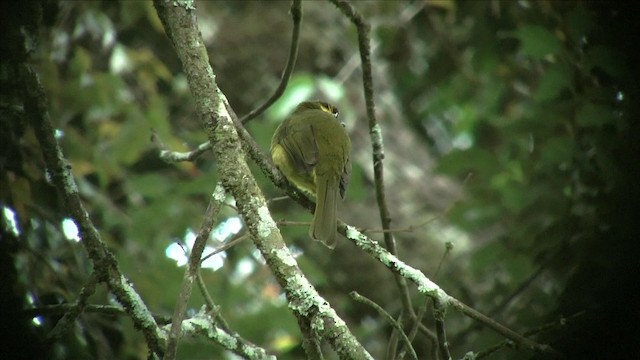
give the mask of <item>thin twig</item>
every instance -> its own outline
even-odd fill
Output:
[[[291,197],[288,196],[278,196],[280,197],[275,197],[268,200],[269,204],[280,201],[287,200]]]
[[[215,255],[231,248],[242,241],[250,237],[249,236],[248,234],[244,234],[228,242],[223,244],[212,252],[206,255],[201,259],[201,263]]]
[[[292,73],[295,66],[299,44],[300,28],[302,17],[301,0],[293,0],[290,10],[293,22],[293,26],[292,35],[288,59],[279,85],[269,99],[260,106],[241,118],[240,121],[244,125],[261,114],[281,97],[287,86]]]
[[[63,303],[63,304],[50,305],[34,308],[25,309],[21,311],[21,315],[28,318],[38,316],[46,316],[53,315],[57,316],[68,313],[77,307],[77,303],[71,304],[67,304]],[[121,306],[113,305],[108,305],[88,304],[83,307],[83,313],[94,313],[113,316],[113,315],[124,316],[128,316],[128,313]],[[156,322],[160,325],[170,324],[171,320],[169,317],[161,315],[153,315]]]
[[[92,272],[89,277],[89,278],[83,287],[79,295],[75,306],[68,311],[56,325],[52,331],[47,336],[48,340],[54,340],[58,339],[68,331],[70,327],[82,312],[87,305],[88,298],[94,294],[97,283],[97,278],[94,272]]]
[[[357,11],[347,2],[343,0],[330,0],[356,26],[358,37],[358,42],[361,61],[363,81],[363,87],[367,113],[369,130],[372,146],[372,157],[377,201],[381,220],[382,230],[390,229],[391,218],[386,199],[384,181],[384,169],[383,165],[384,151],[382,132],[376,118],[373,88],[373,79],[371,63],[370,33],[371,27]],[[410,318],[416,318],[414,312],[406,279],[396,274],[394,278],[399,289],[402,306],[400,321],[401,325]],[[397,255],[397,249],[395,239],[392,232],[384,232],[385,245],[391,254]],[[392,350],[387,353],[393,353],[395,357],[395,344],[394,340],[390,344]]]
[[[217,313],[219,310],[219,306],[216,305],[213,300],[207,289],[202,276],[201,272],[202,268],[199,268],[197,274],[196,281],[197,279],[197,284],[205,302],[205,305],[208,311]]]
[[[210,234],[212,230],[220,208],[225,198],[225,190],[219,182],[216,186],[205,213],[202,224],[197,234],[189,259],[188,265],[185,271],[180,292],[175,307],[172,319],[172,323],[168,338],[166,351],[164,359],[169,360],[174,360],[177,355],[177,347],[182,328],[182,322],[191,293],[194,282],[201,264],[200,260]]]
[[[521,335],[474,309],[454,298],[449,298],[449,304],[466,315],[482,323],[497,332],[509,339],[534,351],[539,352],[549,352],[550,348],[545,345],[541,345]]]
[[[437,217],[434,217],[416,225],[412,225],[402,228],[377,229],[359,228],[360,231],[364,233],[381,233],[390,232],[394,233],[407,232],[413,232],[417,230],[438,219]]]
[[[201,274],[201,270],[199,267],[197,275],[197,283],[202,295],[205,300],[205,305],[207,310],[218,326],[227,332],[231,333],[233,330],[229,326],[225,319],[222,316],[220,312],[219,306],[214,303],[212,298],[207,289]]]
[[[526,279],[508,296],[499,304],[495,306],[492,310],[487,313],[488,316],[493,317],[500,313],[503,310],[515,299],[526,290],[543,271],[546,268],[547,260],[546,260]],[[475,323],[462,330],[454,337],[453,341],[456,342],[462,341],[469,333],[479,330],[482,326],[481,323]],[[551,257],[547,258],[550,259]]]
[[[175,163],[185,161],[193,161],[201,155],[207,151],[211,150],[211,145],[208,141],[201,144],[195,149],[187,152],[181,152],[169,150],[167,146],[164,144],[155,130],[152,131],[151,139],[152,143],[154,143],[159,150],[159,158],[163,160],[168,163]]]
[[[302,17],[301,0],[293,0],[290,10],[293,22],[292,36],[288,59],[282,74],[279,85],[269,99],[268,99],[261,105],[243,117],[239,122],[243,124],[247,123],[261,114],[276,101],[280,98],[286,89],[296,62],[299,45],[300,28]],[[186,152],[171,151],[163,144],[158,135],[153,131],[151,140],[157,145],[160,150],[160,158],[169,163],[174,163],[184,161],[193,161],[204,153],[212,149],[211,144],[209,141],[200,144],[196,149]]]
[[[434,315],[436,331],[437,341],[438,339],[438,346],[442,360],[451,360],[451,357],[446,336],[445,323],[444,321],[445,309],[438,301],[434,301]]]
[[[582,311],[572,315],[568,317],[562,317],[556,320],[527,331],[524,334],[527,336],[533,336],[551,329],[563,326],[566,326],[567,322],[581,316],[586,312]],[[475,359],[482,359],[486,358],[501,349],[508,347],[516,347],[512,340],[505,340],[484,350],[479,352],[475,354]],[[556,357],[561,357],[561,354],[555,353]]]
[[[380,306],[373,301],[364,296],[361,295],[355,291],[351,291],[350,295],[354,300],[362,303],[372,307],[394,328],[401,338],[405,344],[406,348],[409,349],[409,353],[413,359],[417,360],[417,355],[411,344],[411,342],[404,332],[401,325],[389,314]]]
[[[432,300],[430,298],[426,298],[422,306],[420,306],[416,315],[413,326],[409,333],[409,337],[412,341],[417,333],[418,330],[422,324],[422,320]],[[447,242],[445,246],[445,250],[433,275],[434,279],[437,279],[439,272],[444,261],[453,248],[452,242]],[[402,349],[397,357],[402,360],[404,353],[404,349]],[[435,337],[429,337],[435,344],[437,340],[434,334],[429,333]]]

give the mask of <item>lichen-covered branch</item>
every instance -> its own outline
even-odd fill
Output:
[[[80,199],[76,183],[71,173],[71,167],[64,156],[55,136],[55,130],[48,114],[46,96],[36,73],[29,64],[23,64],[18,71],[24,91],[25,108],[41,147],[44,159],[53,183],[59,193],[64,200],[65,211],[77,224],[82,241],[81,242],[94,264],[94,271],[99,282],[105,282],[110,290],[132,319],[136,327],[141,330],[151,351],[160,356],[163,352],[166,334],[161,331],[152,315],[129,281],[120,271],[113,255],[106,247]]]
[[[179,328],[181,336],[203,336],[219,344],[226,349],[233,352],[238,355],[251,360],[275,360],[276,357],[268,354],[266,350],[251,343],[242,338],[236,333],[225,330],[216,325],[214,319],[209,315],[207,311],[203,308],[199,313],[192,317],[181,322]]]
[[[359,51],[361,59],[363,82],[363,88],[367,113],[369,129],[372,147],[372,157],[376,195],[381,223],[383,231],[391,228],[391,218],[386,198],[384,180],[384,168],[383,164],[384,150],[382,132],[375,113],[375,104],[373,90],[373,79],[371,61],[370,30],[370,26],[364,19],[348,2],[341,0],[331,0],[345,16],[349,18],[356,28],[358,36]],[[403,311],[399,321],[401,325],[410,318],[416,319],[405,277],[395,274],[394,278],[399,291]],[[393,232],[384,231],[384,239],[386,247],[391,254],[397,255],[397,248]],[[391,341],[392,348],[391,352],[395,357],[395,341]]]
[[[301,272],[294,258],[287,248],[274,221],[271,217],[264,197],[248,167],[235,126],[225,105],[225,97],[217,86],[213,70],[210,66],[208,56],[196,22],[195,12],[188,7],[173,1],[155,0],[154,5],[180,60],[188,81],[191,92],[195,100],[197,110],[210,141],[220,169],[220,178],[226,191],[235,198],[240,213],[254,242],[286,294],[289,307],[296,316],[305,318],[309,323],[311,328],[321,338],[327,341],[342,358],[367,359],[371,357],[350,332],[344,322],[320,295]]]
[[[470,317],[481,322],[495,331],[521,345],[537,352],[547,352],[552,351],[548,346],[539,344],[523,336],[493,320],[449,295],[435,283],[425,276],[423,273],[399,260],[396,256],[390,253],[382,247],[376,242],[370,239],[353,227],[341,223],[339,226],[341,230],[346,230],[345,233],[347,237],[355,242],[357,246],[378,260],[395,273],[413,282],[417,287],[419,292],[430,297],[444,309],[450,306]]]

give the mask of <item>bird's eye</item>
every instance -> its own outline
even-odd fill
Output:
[[[322,111],[332,114],[335,118],[338,118],[339,114],[339,110],[334,106],[330,104],[324,102],[320,102],[319,104]]]
[[[327,107],[330,113],[336,118],[338,118],[339,114],[339,112],[338,108],[332,105],[326,104],[328,105]]]

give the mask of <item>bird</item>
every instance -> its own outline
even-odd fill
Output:
[[[312,239],[319,241],[332,250],[337,242],[337,219],[338,205],[344,198],[351,178],[351,163],[350,159],[351,143],[348,133],[343,123],[338,120],[339,112],[335,106],[323,101],[306,101],[299,104],[289,116],[278,126],[272,138],[270,150],[273,162],[283,175],[300,190],[316,200],[314,215],[308,232]]]

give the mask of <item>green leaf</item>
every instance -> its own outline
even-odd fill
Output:
[[[526,25],[516,30],[514,34],[521,42],[521,47],[520,51],[525,55],[536,59],[540,59],[546,56],[558,54],[562,49],[562,44],[558,37],[546,28],[535,25]]]
[[[149,126],[138,109],[131,109],[129,114],[110,144],[113,155],[117,161],[123,164],[131,164],[138,160],[142,152],[150,147],[149,136],[150,133]]]
[[[161,138],[166,139],[172,136],[172,130],[169,121],[169,111],[164,98],[157,96],[152,96],[149,100],[149,104],[145,111],[145,117],[149,124],[149,128],[153,128],[158,133]]]
[[[496,164],[497,164],[496,157],[487,151],[475,148],[461,151],[453,151],[442,158],[438,165],[438,171],[448,175],[465,177],[471,173],[479,177],[478,172],[482,172],[484,174],[489,174],[497,171]]]
[[[318,86],[322,93],[326,95],[331,101],[336,101],[344,97],[345,89],[342,83],[335,81],[333,78],[325,77],[324,76],[319,78],[318,82]]]
[[[152,173],[147,175],[136,176],[131,178],[131,184],[135,192],[136,192],[145,197],[153,198],[156,197],[165,196],[171,191],[171,186],[167,180],[167,178],[158,174]]]
[[[578,7],[570,12],[567,18],[567,30],[569,35],[574,42],[579,43],[581,42],[583,37],[587,35],[593,26],[593,19],[584,7]]]
[[[493,268],[495,265],[500,263],[504,253],[504,247],[500,243],[496,241],[486,243],[488,244],[481,246],[475,251],[471,257],[470,266],[470,271],[478,273],[484,271],[488,268]]]
[[[570,160],[573,154],[574,149],[573,146],[573,142],[568,141],[566,137],[555,137],[547,140],[541,146],[541,161],[547,165],[551,164],[555,166],[562,163]]]
[[[287,88],[281,98],[272,105],[267,111],[267,115],[272,119],[284,119],[299,103],[308,99],[313,93],[315,88],[315,84],[312,76],[308,74],[303,74],[301,75],[297,75],[292,77]]]
[[[78,78],[84,74],[84,76],[88,72],[92,65],[92,60],[90,52],[85,49],[81,47],[77,47],[72,58],[69,67],[70,71],[70,75]]]
[[[604,106],[591,103],[585,103],[578,111],[576,117],[576,121],[579,125],[587,127],[596,126],[601,126],[610,123],[614,120],[614,115],[611,108]]]
[[[534,99],[539,102],[542,102],[554,99],[561,93],[561,91],[571,86],[573,71],[571,67],[566,64],[556,64],[549,68],[542,78],[534,95]]]
[[[621,53],[610,47],[602,46],[595,46],[587,50],[587,56],[591,64],[591,68],[600,68],[610,75],[618,78],[622,78],[628,74],[629,74],[629,69],[625,61],[626,57],[625,54]]]

